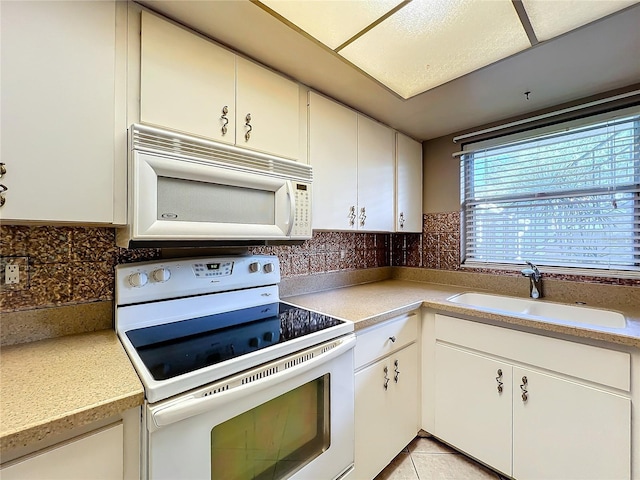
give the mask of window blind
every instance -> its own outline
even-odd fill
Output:
[[[557,125],[552,133],[547,129],[528,131],[524,140],[495,139],[490,146],[467,145],[461,157],[462,245],[463,263],[467,265],[508,264],[523,264],[526,260],[540,265],[640,272],[640,111],[636,107],[634,113],[605,121],[595,118],[565,125]]]

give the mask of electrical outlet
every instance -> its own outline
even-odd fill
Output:
[[[23,290],[29,287],[29,256],[16,256],[14,257],[0,257],[0,288],[8,290]]]
[[[7,285],[14,284],[18,284],[20,280],[19,267],[17,264],[7,264],[5,268],[5,282]]]

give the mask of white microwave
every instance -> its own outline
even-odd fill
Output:
[[[311,239],[311,204],[312,170],[310,166],[293,161],[152,127],[133,124],[129,130],[128,188],[128,224],[117,231],[117,245],[124,247],[151,247],[174,246],[256,245],[273,241]]]

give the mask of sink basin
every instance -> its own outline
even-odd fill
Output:
[[[537,300],[482,293],[464,293],[448,297],[448,301],[466,306],[519,317],[557,323],[583,325],[594,325],[612,328],[624,328],[626,324],[625,318],[621,313],[576,305],[572,305],[553,303]]]

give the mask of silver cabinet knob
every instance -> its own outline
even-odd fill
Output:
[[[248,141],[249,141],[251,134],[252,129],[252,125],[250,124],[251,120],[251,115],[252,114],[248,113],[245,118],[246,122],[245,121],[245,125],[248,129],[248,130],[245,134],[245,140]]]
[[[356,218],[355,207],[354,205],[350,206],[348,216],[349,220],[349,226],[354,226]]]
[[[525,402],[528,400],[528,392],[527,388],[528,384],[528,380],[526,376],[522,376],[522,383],[520,386],[522,394],[521,397],[522,397],[522,401]]]
[[[222,116],[220,117],[223,122],[224,122],[221,129],[222,133],[222,136],[226,134],[228,130],[227,126],[229,122],[229,118],[227,117],[228,111],[228,106],[224,106],[222,109]]]
[[[390,336],[389,339],[392,343],[395,343],[396,341],[396,337],[394,336]]]

